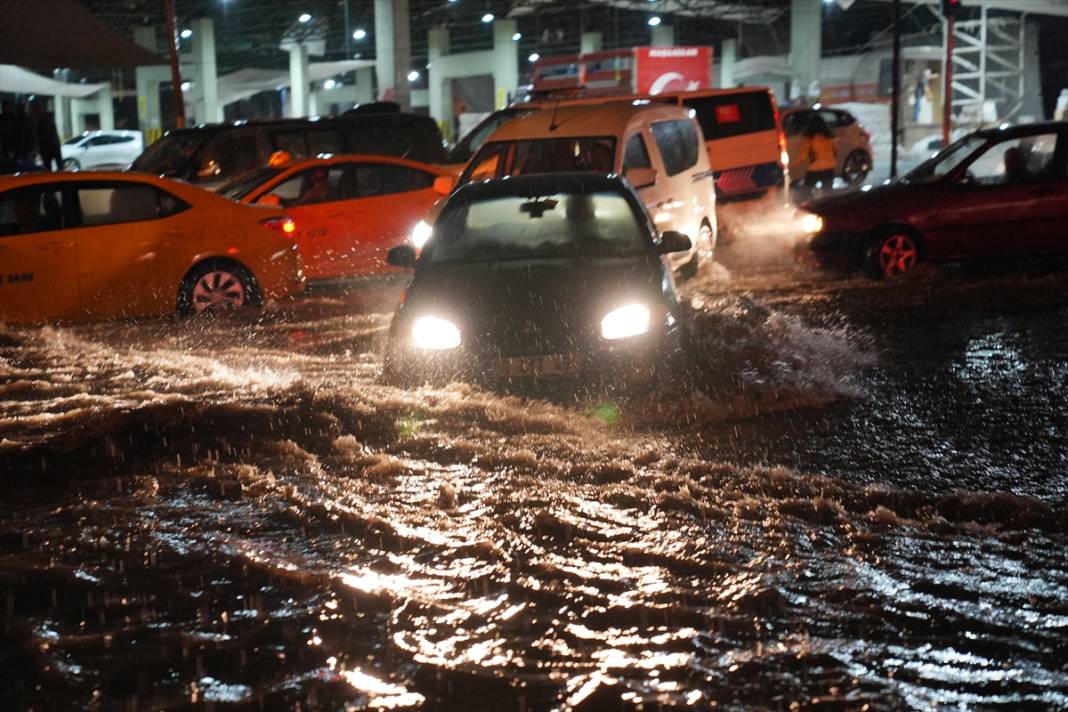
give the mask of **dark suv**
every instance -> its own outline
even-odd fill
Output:
[[[352,112],[343,116],[311,119],[254,120],[173,130],[152,145],[133,162],[131,170],[177,178],[208,189],[215,189],[243,174],[269,164],[273,160],[298,160],[323,154],[364,154],[396,156],[427,163],[442,163],[446,159],[442,138],[436,122],[430,117],[384,110],[375,112]]]

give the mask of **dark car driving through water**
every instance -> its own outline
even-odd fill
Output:
[[[583,377],[606,378],[625,383],[646,381],[676,356],[680,337],[679,304],[666,254],[691,249],[689,237],[673,231],[659,234],[633,189],[620,177],[571,174],[544,174],[462,185],[448,200],[434,226],[434,232],[418,256],[410,245],[397,246],[390,253],[391,264],[415,268],[415,275],[392,321],[384,369],[387,380],[407,382],[456,378],[502,382]]]
[[[964,137],[896,181],[880,187],[830,196],[806,204],[804,208],[821,219],[808,217],[816,232],[804,245],[822,265],[862,269],[873,277],[889,277],[911,271],[921,261],[943,262],[982,257],[1037,255],[1068,251],[1068,122],[1051,122],[977,131]]]

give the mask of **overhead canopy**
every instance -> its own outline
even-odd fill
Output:
[[[108,27],[75,0],[3,0],[0,4],[0,63],[40,68],[58,68],[101,69],[166,64],[165,60],[141,47]],[[0,90],[8,91],[7,87],[0,83]]]
[[[225,105],[248,98],[262,91],[277,90],[290,85],[290,73],[286,70],[277,70],[250,68],[241,70],[219,77],[218,82],[218,98],[220,105]],[[374,66],[374,62],[369,60],[344,60],[340,61],[310,63],[308,67],[308,82],[317,82],[336,75]]]
[[[102,83],[97,84],[69,83],[55,80],[13,65],[0,64],[0,90],[11,93],[59,96],[74,98],[82,98],[92,95],[108,85]]]

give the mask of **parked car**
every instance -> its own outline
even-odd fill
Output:
[[[804,245],[821,264],[861,268],[874,277],[887,277],[909,272],[921,261],[951,261],[983,256],[1006,256],[1068,251],[1068,122],[1051,122],[977,131],[963,137],[898,180],[885,186],[817,199],[802,207],[817,217],[814,234]]]
[[[566,174],[531,175],[466,184],[449,197],[436,224],[435,232],[418,257],[410,244],[395,247],[389,260],[399,267],[415,267],[415,275],[392,321],[385,362],[385,377],[401,382],[464,378],[505,381],[588,376],[643,382],[678,354],[678,300],[666,254],[690,251],[690,239],[678,232],[659,233],[630,184],[617,176]]]
[[[0,323],[128,317],[174,313],[188,314],[260,304],[263,300],[283,297],[302,290],[304,282],[297,245],[290,236],[295,225],[282,211],[244,206],[176,181],[127,173],[95,172],[91,173],[40,173],[0,179]]]
[[[62,164],[64,170],[71,171],[108,168],[113,169],[123,169],[130,165],[144,150],[143,136],[140,131],[115,130],[111,131],[91,131],[65,141],[61,146]]]
[[[377,105],[340,116],[315,119],[260,120],[211,125],[170,131],[146,150],[131,166],[131,170],[177,178],[205,188],[214,190],[255,169],[323,155],[358,154],[386,155],[435,164],[444,162],[445,154],[442,137],[437,125],[431,117],[402,113]]]
[[[693,240],[690,251],[671,255],[675,267],[694,274],[701,259],[712,259],[716,241],[715,195],[712,172],[700,128],[688,110],[680,107],[645,101],[547,108],[513,119],[502,125],[472,158],[457,184],[509,176],[559,172],[581,172],[624,175],[636,188],[659,229],[684,233]]]
[[[388,250],[406,240],[413,228],[441,196],[433,189],[437,177],[452,176],[448,171],[428,164],[381,156],[338,156],[328,159],[309,159],[282,166],[257,169],[220,189],[219,195],[244,203],[282,207],[295,221],[298,229],[292,234],[301,248],[307,279],[318,280],[392,271],[386,260]]]
[[[833,133],[838,157],[836,175],[851,185],[859,185],[867,176],[873,167],[873,157],[871,145],[871,134],[846,110],[818,106],[810,108],[793,108],[782,111],[782,121],[789,157],[789,175],[792,182],[803,181],[808,171],[808,156],[801,155],[805,130],[813,114],[819,113]]]

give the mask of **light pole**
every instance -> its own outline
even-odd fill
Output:
[[[185,124],[185,112],[183,92],[181,86],[182,82],[179,64],[176,29],[176,23],[173,0],[163,0],[167,27],[167,40],[170,57],[172,88],[175,100],[176,120],[176,128],[183,128]]]

